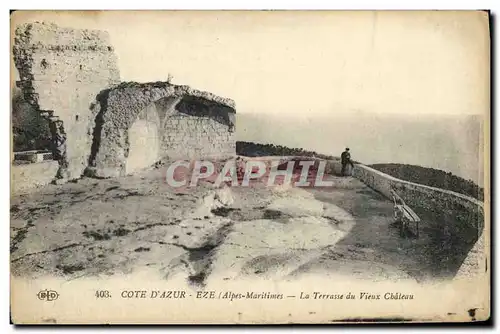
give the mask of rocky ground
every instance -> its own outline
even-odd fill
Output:
[[[110,276],[146,270],[165,279],[183,277],[192,285],[203,285],[212,280],[229,280],[252,277],[291,280],[309,275],[341,276],[370,281],[407,279],[420,282],[438,278],[451,279],[458,268],[446,262],[448,254],[438,254],[443,245],[434,232],[424,225],[419,239],[410,236],[402,237],[392,220],[393,211],[392,203],[367,187],[357,179],[328,176],[334,183],[334,187],[318,188],[267,187],[258,184],[251,188],[237,187],[214,189],[210,182],[182,192],[177,192],[166,186],[162,169],[153,169],[133,176],[102,180],[87,178],[61,185],[50,185],[34,193],[13,196],[11,200],[11,270],[13,275],[30,277],[63,276],[67,279]]]

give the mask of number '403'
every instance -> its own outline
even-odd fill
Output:
[[[110,298],[111,296],[110,292],[107,290],[97,290],[95,293],[96,298]]]

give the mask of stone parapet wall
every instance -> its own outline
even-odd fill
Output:
[[[465,195],[446,190],[418,184],[401,180],[364,165],[356,164],[354,170],[354,176],[372,188],[390,199],[392,198],[390,190],[394,189],[403,199],[422,219],[422,224],[432,224],[431,228],[441,231],[445,237],[465,242],[474,245],[463,263],[462,267],[458,272],[458,276],[466,272],[469,276],[472,271],[476,273],[484,267],[484,204],[480,201]]]
[[[486,240],[486,234],[483,232],[477,241],[472,248],[460,267],[455,277],[455,280],[466,279],[472,278],[479,273],[485,273],[487,269],[491,266],[491,262],[489,262],[485,255],[488,251]]]
[[[468,196],[451,191],[401,180],[369,167],[357,164],[354,170],[354,176],[362,181],[370,187],[376,190],[384,195],[388,198],[392,198],[390,191],[392,187],[405,201],[410,206],[431,211],[439,211],[451,217],[454,217],[459,223],[470,225],[482,232],[484,226],[483,203],[480,201]]]

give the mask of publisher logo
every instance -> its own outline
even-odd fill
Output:
[[[56,291],[51,290],[47,290],[45,289],[46,290],[41,290],[37,295],[38,299],[46,301],[53,301],[57,299],[58,299],[59,295]]]

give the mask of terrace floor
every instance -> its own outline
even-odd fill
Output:
[[[255,277],[290,280],[314,274],[329,277],[341,276],[370,281],[406,279],[421,282],[429,280],[453,278],[463,259],[454,258],[457,249],[450,249],[436,231],[423,222],[420,237],[402,236],[392,220],[393,210],[392,203],[354,178],[326,177],[334,182],[334,187],[318,188],[266,187],[262,185],[249,188],[237,187],[214,190],[209,182],[185,192],[176,192],[166,186],[162,169],[152,169],[133,176],[103,180],[84,178],[75,183],[47,186],[34,193],[13,196],[11,200],[11,270],[13,275],[27,277],[62,276],[68,279],[111,276],[143,270],[162,278],[182,277],[192,284],[205,284],[211,280]]]

